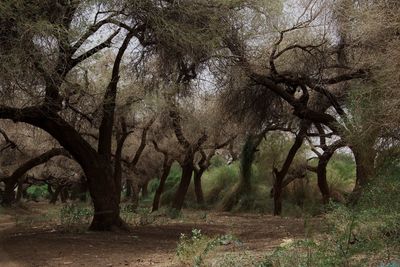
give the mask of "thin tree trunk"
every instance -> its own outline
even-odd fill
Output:
[[[125,197],[127,198],[131,198],[132,196],[132,180],[128,179],[126,181],[126,190]]]
[[[183,208],[184,200],[190,184],[193,172],[194,167],[193,164],[193,157],[192,154],[182,167],[182,174],[179,186],[175,194],[174,200],[171,207],[179,211]]]
[[[237,184],[233,187],[232,191],[222,200],[220,209],[224,211],[228,211],[232,210],[234,206],[238,203],[241,197],[251,194],[251,172],[252,164],[254,160],[254,156],[257,148],[261,141],[264,134],[258,136],[248,135],[244,144],[240,158],[240,179]]]
[[[172,165],[172,161],[165,159],[164,161],[162,174],[161,176],[159,185],[155,193],[153,203],[152,212],[157,211],[159,207],[161,196],[164,190],[165,183],[168,177]]]
[[[141,188],[142,198],[146,198],[148,195],[148,181],[146,181],[146,182],[142,184]]]
[[[294,143],[290,149],[283,165],[279,172],[276,168],[274,169],[275,179],[273,187],[273,192],[274,206],[273,213],[275,216],[281,214],[282,210],[282,192],[284,179],[289,170],[290,167],[298,151],[302,145],[303,141],[306,136],[307,131],[312,122],[303,120],[300,124],[300,128],[299,132],[296,137]]]
[[[319,160],[317,168],[317,174],[318,186],[322,195],[322,200],[323,204],[329,204],[330,194],[329,186],[327,180],[327,175],[326,168],[329,161],[332,155],[329,156],[325,156],[327,157],[322,156]]]
[[[204,195],[203,193],[201,179],[204,172],[204,169],[199,169],[201,170],[195,170],[194,175],[194,182],[195,192],[197,203],[197,204],[202,205],[204,205]]]
[[[68,191],[68,187],[63,187],[60,194],[61,198],[61,202],[64,203],[66,203],[69,197]]]
[[[63,186],[61,185],[57,187],[52,195],[52,196],[50,200],[50,204],[55,204],[57,201],[58,197],[60,194],[63,188]]]

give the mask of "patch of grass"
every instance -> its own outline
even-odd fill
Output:
[[[68,231],[80,231],[84,228],[86,230],[94,214],[93,208],[83,204],[79,203],[65,203],[61,208],[59,213],[60,219],[61,227]]]

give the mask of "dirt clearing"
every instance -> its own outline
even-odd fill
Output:
[[[103,233],[82,231],[74,232],[56,225],[55,223],[31,222],[29,226],[20,226],[17,219],[19,214],[0,214],[0,266],[4,267],[25,266],[145,266],[181,266],[175,257],[176,247],[181,233],[190,234],[192,229],[199,229],[208,236],[231,234],[237,237],[241,241],[240,245],[226,245],[220,249],[221,253],[229,251],[248,251],[260,258],[287,238],[299,238],[304,236],[304,219],[274,217],[269,215],[249,214],[242,213],[238,214],[211,212],[184,211],[184,217],[172,220],[163,215],[157,216],[151,224],[134,226],[131,233]],[[43,212],[43,209],[36,208],[32,212]],[[310,223],[317,224],[319,220],[313,219]]]

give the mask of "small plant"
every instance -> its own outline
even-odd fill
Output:
[[[86,206],[80,204],[72,203],[66,203],[60,210],[60,217],[61,225],[66,227],[77,226],[85,225],[89,224],[91,219],[93,215],[93,210],[90,208]]]
[[[205,266],[205,259],[207,255],[211,252],[217,247],[222,245],[226,245],[234,241],[238,241],[231,235],[227,235],[219,236],[215,238],[211,238],[201,233],[201,230],[197,229],[193,229],[190,236],[184,235],[186,234],[181,234],[177,248],[177,256],[180,262],[186,265],[191,265],[196,267]]]

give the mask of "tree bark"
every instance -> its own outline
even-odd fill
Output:
[[[322,195],[322,200],[323,204],[327,204],[329,203],[330,195],[329,184],[328,186],[327,177],[326,168],[329,161],[332,155],[331,153],[328,157],[328,155],[324,157],[324,156],[320,158],[318,163],[317,170],[317,174],[318,186]]]
[[[302,145],[303,141],[306,136],[308,128],[309,128],[312,122],[304,120],[300,124],[300,130],[296,136],[295,141],[289,151],[284,163],[279,171],[275,167],[274,169],[275,179],[273,187],[273,191],[274,205],[273,214],[276,216],[281,215],[282,209],[282,192],[284,179],[289,170],[290,167],[298,151]]]
[[[114,180],[112,167],[109,161],[100,159],[99,158],[97,162],[93,162],[91,166],[85,170],[85,174],[88,179],[88,187],[94,206],[94,214],[92,222],[90,226],[90,230],[99,231],[109,231],[117,228],[124,227],[124,222],[120,219],[119,214],[120,193]]]
[[[55,204],[56,203],[59,196],[63,188],[63,186],[61,185],[57,187],[54,192],[51,196],[50,202],[48,203],[53,204]]]
[[[152,211],[153,212],[158,210],[160,202],[161,196],[164,190],[165,183],[168,177],[172,165],[172,161],[170,160],[166,157],[164,160],[163,167],[162,175],[161,176],[159,185],[155,193],[153,202]]]
[[[363,188],[367,186],[372,179],[375,174],[375,162],[376,152],[371,144],[369,147],[365,146],[359,149],[352,148],[354,154],[356,165],[356,181],[355,186],[350,197],[350,204],[356,204],[361,196]]]
[[[132,196],[132,180],[128,179],[126,181],[126,190],[125,197],[127,198],[131,198]]]
[[[194,182],[195,192],[197,203],[197,204],[202,205],[204,205],[204,192],[203,194],[201,179],[204,172],[203,168],[194,172]]]
[[[259,135],[248,135],[242,150],[240,158],[240,179],[237,184],[236,183],[231,192],[222,200],[221,207],[222,211],[229,211],[239,202],[240,198],[251,193],[251,174],[252,165],[254,160],[254,156],[265,132],[264,132]]]
[[[147,181],[143,183],[141,187],[142,198],[146,198],[148,195],[148,181]]]
[[[2,204],[2,205],[7,206],[11,205],[15,200],[15,183],[12,181],[4,181],[5,187],[3,195]]]
[[[184,200],[190,184],[193,172],[194,167],[193,164],[193,156],[190,152],[190,154],[186,156],[186,158],[184,162],[184,164],[182,164],[182,174],[179,186],[175,194],[174,200],[171,207],[179,211],[183,208]]]

